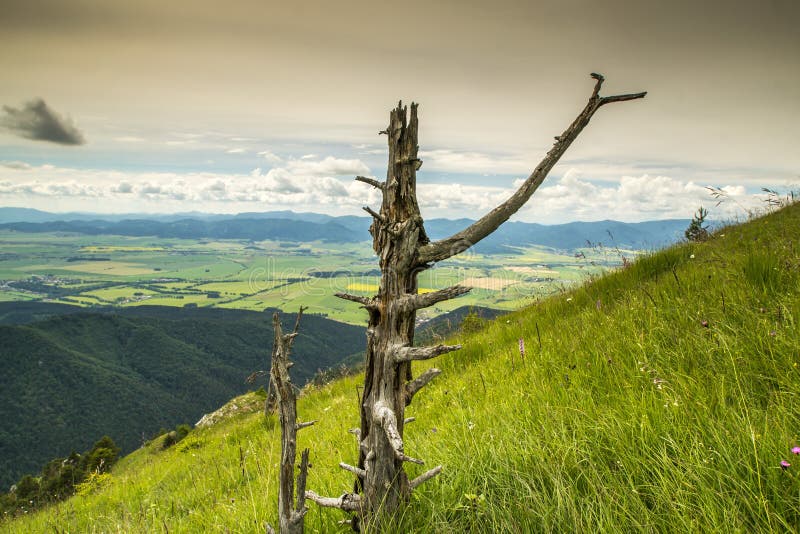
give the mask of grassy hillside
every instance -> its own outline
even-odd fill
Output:
[[[252,371],[267,369],[272,337],[271,314],[231,310],[143,307],[136,310],[121,310],[127,315],[90,313],[62,315],[29,324],[0,326],[0,403],[3,423],[0,427],[0,484],[4,491],[24,473],[35,473],[51,458],[87,449],[98,438],[107,434],[128,453],[161,428],[171,428],[180,423],[194,423],[204,414],[251,387],[244,380]],[[304,319],[304,329],[297,341],[297,365],[291,370],[296,381],[302,385],[320,369],[337,366],[349,356],[363,350],[364,329],[309,315]],[[54,313],[64,310],[45,304],[39,306]],[[41,315],[28,305],[30,319]],[[291,321],[294,315],[286,315],[284,320]]]
[[[466,347],[435,362],[445,373],[416,397],[407,415],[418,418],[406,429],[406,451],[431,465],[444,464],[443,474],[422,486],[401,518],[397,532],[786,531],[800,528],[800,458],[790,453],[800,438],[800,334],[796,325],[800,310],[800,205],[738,227],[723,229],[707,243],[678,246],[641,259],[630,267],[492,322],[486,329],[459,339]],[[10,532],[74,531],[79,532],[263,532],[265,521],[275,524],[279,430],[274,421],[251,413],[196,432],[171,450],[142,449],[122,460],[107,481],[60,505],[2,526]],[[356,443],[346,429],[357,425],[356,377],[309,392],[299,403],[300,419],[320,418],[319,424],[301,433],[299,446],[313,450],[309,489],[336,496],[350,489],[353,480],[336,463],[356,461]],[[309,505],[308,532],[332,532],[343,514]],[[518,353],[519,339],[525,340],[525,357]],[[412,476],[426,467],[409,466]],[[781,459],[796,464],[782,470]]]

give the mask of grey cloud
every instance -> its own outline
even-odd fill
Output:
[[[140,198],[147,200],[159,200],[163,199],[182,200],[188,198],[185,190],[185,182],[179,180],[165,185],[159,185],[146,182],[131,187],[131,192],[136,192]]]
[[[330,197],[347,197],[349,194],[346,188],[339,180],[329,177],[325,177],[318,181],[315,188],[325,196]]]
[[[33,167],[27,163],[20,161],[0,161],[0,166],[5,167],[10,169],[21,170],[29,170]]]
[[[122,181],[116,187],[112,187],[111,191],[114,192],[124,194],[133,193],[133,188],[132,184],[128,182]]]
[[[161,195],[163,192],[162,187],[146,183],[138,188],[138,194],[143,197],[155,195]]]
[[[271,192],[288,194],[297,193],[302,193],[303,189],[296,185],[294,176],[285,169],[281,168],[273,168],[265,175],[262,183],[258,185],[258,189]]]
[[[226,183],[219,179],[208,185],[207,190],[217,192],[225,192],[227,188]]]
[[[63,117],[49,107],[43,99],[38,98],[25,103],[20,109],[9,106],[3,106],[3,114],[0,118],[0,126],[22,137],[33,140],[46,141],[64,145],[82,145],[86,143],[84,135],[75,125],[71,119]]]

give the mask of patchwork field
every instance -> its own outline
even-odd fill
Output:
[[[259,242],[240,240],[191,240],[167,238],[25,233],[0,230],[0,300],[39,300],[88,306],[126,306],[151,305],[235,308],[260,311],[270,307],[291,310],[307,305],[310,313],[318,313],[343,322],[362,324],[366,318],[365,310],[333,296],[337,292],[375,294],[379,281],[376,259],[368,242],[354,244]],[[460,283],[473,288],[471,293],[454,301],[445,302],[422,312],[419,319],[424,320],[464,305],[475,305],[510,310],[567,287],[591,275],[620,265],[623,255],[634,256],[634,252],[598,248],[564,251],[541,247],[529,247],[507,255],[464,254],[420,275],[420,292],[431,291]]]

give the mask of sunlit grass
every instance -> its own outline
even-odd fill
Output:
[[[415,398],[406,415],[418,419],[406,427],[406,451],[428,465],[407,467],[411,475],[441,463],[445,472],[416,491],[389,531],[398,532],[533,532],[664,531],[719,532],[797,531],[800,526],[800,459],[790,452],[800,439],[800,340],[797,322],[800,312],[800,205],[744,225],[724,229],[706,243],[681,245],[640,259],[631,266],[491,322],[482,331],[454,339],[465,347],[434,362],[445,372]],[[2,526],[10,532],[263,532],[266,521],[275,525],[279,429],[275,420],[251,413],[190,435],[197,447],[162,451],[147,447],[127,457],[113,471],[109,486]],[[346,430],[358,425],[358,378],[345,378],[302,396],[299,407],[300,419],[320,419],[316,425],[299,433],[299,448],[311,447],[312,465],[308,488],[334,497],[352,489],[352,478],[336,464],[356,462],[356,441]],[[307,532],[346,531],[335,523],[345,515],[309,504]],[[781,470],[782,458],[796,465]]]

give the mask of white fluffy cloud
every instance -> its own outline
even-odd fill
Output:
[[[635,176],[623,176],[616,181],[596,183],[584,178],[577,169],[569,169],[562,177],[545,182],[514,218],[521,220],[548,223],[610,219],[632,222],[636,221],[673,218],[690,218],[700,204],[710,208],[714,218],[727,218],[742,214],[744,209],[763,207],[764,194],[749,194],[742,185],[729,185],[721,187],[727,198],[719,207],[706,186],[665,176],[653,176],[646,174]],[[453,184],[423,184],[419,186],[419,200],[424,217],[479,217],[507,199],[524,180],[518,178],[510,188]]]
[[[68,199],[69,209],[113,212],[210,210],[224,212],[283,209],[356,213],[363,204],[379,202],[378,194],[372,188],[352,180],[357,174],[370,175],[369,169],[362,161],[327,157],[321,160],[290,160],[280,167],[274,167],[265,172],[258,168],[247,174],[193,173],[144,173],[77,169],[49,166],[32,166],[19,162],[4,162],[0,167],[0,205],[22,205],[52,210],[51,200],[57,198],[61,207]]]
[[[248,174],[197,173],[145,173],[73,169],[47,165],[32,166],[22,162],[1,162],[0,167],[0,204],[52,209],[54,200],[62,209],[91,211],[128,212],[138,211],[169,212],[195,210],[225,212],[284,209],[342,214],[361,214],[361,205],[378,206],[381,200],[379,191],[351,179],[357,175],[370,175],[370,170],[361,160],[327,157],[323,159],[292,159],[265,171],[258,167]],[[722,186],[728,200],[718,207],[704,184],[657,174],[624,175],[614,180],[593,181],[577,168],[569,168],[560,178],[552,177],[542,185],[533,198],[517,215],[516,219],[549,223],[577,220],[611,219],[633,221],[669,218],[688,218],[701,204],[711,209],[713,218],[726,218],[742,212],[741,208],[763,205],[763,194],[751,194],[741,185],[731,184]],[[510,196],[521,180],[508,187],[460,184],[418,183],[419,201],[424,217],[475,218],[487,212]]]
[[[638,221],[650,219],[689,218],[700,205],[712,207],[716,204],[707,187],[691,181],[684,181],[665,176],[643,174],[638,176],[623,176],[615,183],[604,185],[594,183],[583,177],[579,171],[573,168],[568,170],[560,180],[545,184],[539,189],[530,203],[523,208],[520,218],[542,220],[555,219],[563,221],[570,220],[593,220],[610,219],[626,221]],[[719,218],[731,217],[741,210],[741,206],[756,208],[761,201],[761,195],[749,195],[743,186],[724,186],[728,201],[712,210],[712,216]]]

